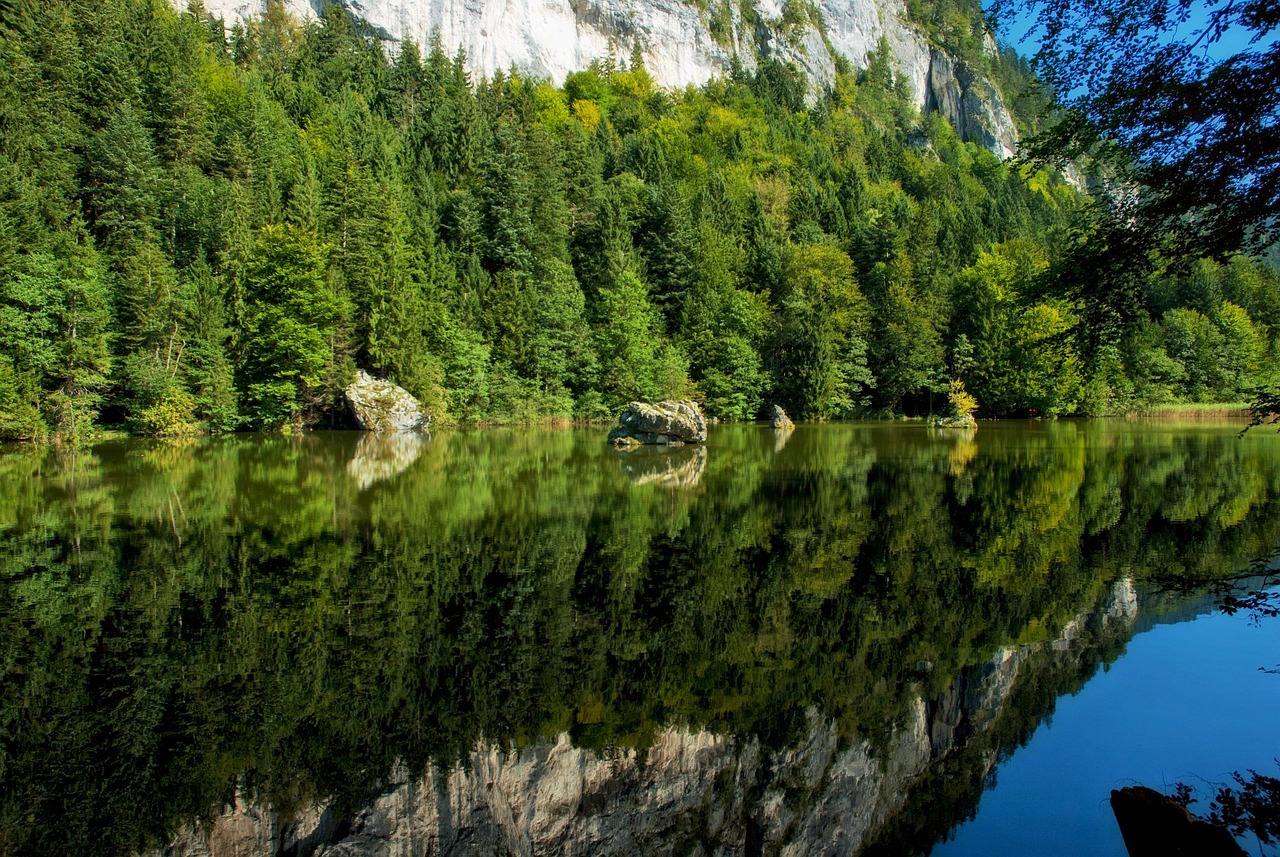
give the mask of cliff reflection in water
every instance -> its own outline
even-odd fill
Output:
[[[1017,746],[1054,704],[1122,649],[1151,575],[1229,574],[1280,543],[1280,448],[1272,436],[1066,423],[1021,429],[991,426],[972,439],[931,437],[921,426],[801,426],[777,453],[771,429],[722,425],[702,454],[663,464],[662,473],[696,472],[694,491],[626,469],[594,432],[440,434],[374,481],[360,477],[357,435],[222,439],[181,445],[117,443],[71,457],[52,451],[0,451],[0,655],[5,678],[0,704],[0,853],[121,853],[173,844],[171,852],[432,853],[828,852],[905,853],[925,847],[973,807],[996,756]]]

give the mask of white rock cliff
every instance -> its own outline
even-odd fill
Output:
[[[1005,158],[1013,155],[1018,135],[1002,97],[990,82],[969,72],[944,53],[931,47],[907,20],[903,0],[815,0],[820,22],[784,25],[782,0],[751,0],[757,20],[745,19],[738,3],[712,0],[708,8],[726,10],[731,24],[718,40],[712,33],[709,14],[687,0],[341,0],[352,16],[365,19],[392,51],[406,38],[425,46],[437,35],[449,55],[463,48],[473,73],[487,75],[512,69],[559,83],[569,74],[611,55],[625,60],[637,45],[654,80],[668,89],[700,84],[729,71],[735,56],[749,70],[761,55],[795,63],[819,86],[833,80],[836,53],[860,68],[883,37],[909,86],[918,109],[941,112],[963,136]],[[205,10],[230,24],[262,12],[267,0],[204,0]],[[298,18],[318,18],[325,0],[283,0],[285,7]],[[185,8],[188,0],[170,0],[176,8]]]

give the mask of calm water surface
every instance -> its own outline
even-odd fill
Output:
[[[460,432],[419,439],[338,434],[102,444],[85,452],[0,448],[0,854],[220,853],[309,854],[454,853],[953,854],[1124,853],[1106,798],[1119,785],[1221,782],[1239,767],[1273,772],[1280,678],[1258,670],[1280,662],[1280,626],[1214,613],[1209,597],[1164,592],[1169,581],[1225,577],[1275,555],[1280,544],[1280,436],[1225,428],[1060,423],[984,424],[976,435],[940,434],[918,425],[803,425],[787,435],[759,426],[715,426],[706,447],[616,453],[599,431]]]

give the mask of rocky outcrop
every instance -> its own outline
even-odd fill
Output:
[[[429,428],[430,418],[416,399],[404,389],[387,381],[375,378],[361,369],[343,392],[355,418],[364,430],[383,432],[410,432],[425,431]]]
[[[927,112],[936,112],[949,122],[962,139],[975,143],[1005,159],[1014,157],[1019,139],[1018,132],[999,92],[992,83],[943,51],[935,48],[931,52],[923,108]]]
[[[794,424],[786,413],[784,409],[775,404],[771,408],[771,424],[774,429],[787,429],[794,428]]]
[[[531,0],[341,0],[352,16],[365,19],[393,53],[406,38],[425,46],[437,34],[448,56],[462,48],[473,72],[485,76],[515,68],[524,73],[561,83],[568,74],[610,56],[625,59],[638,47],[648,71],[659,85],[674,89],[729,74],[735,60],[751,72],[761,56],[795,63],[819,89],[834,82],[837,54],[861,68],[884,39],[920,110],[937,109],[964,137],[1008,158],[1016,146],[1017,134],[1001,96],[988,81],[974,77],[943,52],[932,48],[907,19],[903,0],[821,0],[799,6],[808,10],[802,22],[784,22],[783,0],[700,4],[687,0]],[[267,0],[203,0],[205,9],[228,23],[262,12]],[[284,0],[284,7],[300,18],[318,18],[324,0]],[[717,9],[728,21],[713,34],[709,22]],[[170,0],[176,8],[186,8],[187,0]]]
[[[630,403],[620,416],[618,425],[609,432],[608,442],[619,445],[637,444],[656,445],[670,445],[705,442],[707,435],[706,421],[699,406],[693,401],[665,401],[654,404],[635,402]]]

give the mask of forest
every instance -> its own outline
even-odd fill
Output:
[[[342,391],[358,367],[395,381],[423,400],[438,425],[606,419],[630,399],[695,398],[715,419],[750,420],[775,401],[805,419],[924,414],[942,407],[953,379],[977,397],[979,416],[1111,414],[1178,402],[1239,402],[1250,397],[1275,362],[1280,316],[1280,279],[1273,265],[1241,255],[1177,266],[1151,265],[1132,324],[1104,340],[1080,335],[1081,298],[1049,289],[1045,274],[1087,227],[1086,195],[1055,171],[997,157],[962,139],[938,115],[920,115],[884,46],[863,70],[845,66],[820,93],[795,69],[766,59],[701,87],[669,92],[655,85],[638,54],[604,60],[556,85],[512,72],[473,80],[463,55],[404,42],[394,56],[335,3],[319,21],[295,21],[275,6],[257,20],[228,28],[194,3],[181,15],[161,0],[56,0],[3,5],[0,77],[0,439],[88,438],[105,426],[150,435],[346,425]],[[1033,128],[1048,99],[1013,52],[966,51],[1001,87],[1023,130]]]

